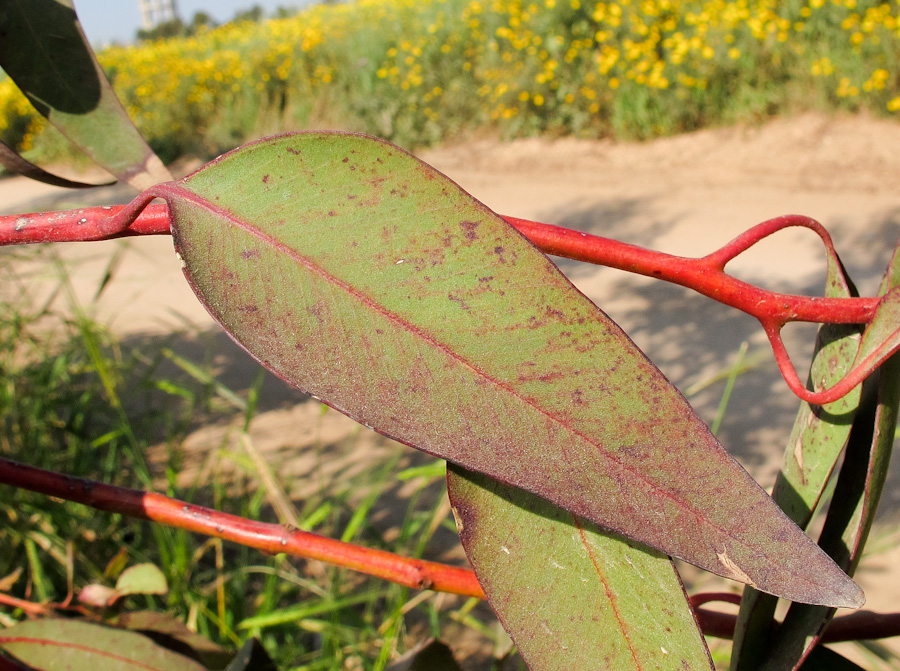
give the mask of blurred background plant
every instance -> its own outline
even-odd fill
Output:
[[[371,133],[409,147],[433,144],[487,127],[507,137],[553,132],[587,137],[650,138],[719,124],[759,121],[775,114],[809,111],[862,111],[891,116],[900,112],[900,6],[876,0],[620,0],[614,3],[573,0],[360,0],[350,3],[313,5],[293,16],[262,21],[252,14],[216,28],[201,20],[190,35],[101,50],[99,60],[144,136],[166,162],[188,152],[209,157],[257,136],[309,127],[334,127]],[[45,158],[61,158],[68,150],[26,103],[11,81],[0,81],[0,140]]]

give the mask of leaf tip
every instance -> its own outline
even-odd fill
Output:
[[[866,597],[864,592],[858,584],[848,578],[845,584],[837,594],[842,601],[832,604],[836,607],[858,609],[862,607],[866,601]]]

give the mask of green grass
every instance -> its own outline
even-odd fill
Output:
[[[29,464],[128,487],[147,488],[253,519],[285,522],[329,536],[413,556],[426,555],[437,534],[456,533],[442,493],[442,469],[420,460],[407,471],[409,449],[382,439],[385,457],[375,466],[331,488],[326,482],[307,500],[293,500],[277,469],[258,458],[252,439],[263,376],[247,379],[240,389],[231,389],[218,378],[216,367],[175,355],[177,339],[199,338],[190,332],[140,342],[119,340],[90,317],[90,306],[78,306],[68,288],[68,269],[57,262],[58,284],[42,305],[31,292],[31,278],[16,275],[17,262],[29,255],[53,268],[52,249],[4,252],[2,279],[6,288],[0,307],[0,455]],[[486,606],[431,592],[420,593],[351,572],[311,564],[284,555],[266,556],[258,551],[0,486],[0,578],[11,576],[4,593],[37,602],[61,603],[69,593],[93,582],[113,586],[117,572],[127,565],[151,561],[166,574],[170,590],[165,597],[128,596],[125,610],[151,609],[170,612],[201,634],[233,650],[250,637],[258,637],[281,669],[384,669],[399,652],[430,636],[453,638],[472,626],[478,654],[489,661],[497,631]],[[196,478],[186,485],[177,478],[185,463],[198,457],[187,452],[183,441],[203,425],[228,425],[247,436],[244,452],[210,449]],[[340,444],[316,445],[321,460],[348,452],[363,435],[361,427]],[[24,616],[23,612],[3,607],[0,622],[7,625]],[[387,526],[380,518],[389,513],[395,521]]]

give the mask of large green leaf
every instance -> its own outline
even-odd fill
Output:
[[[83,33],[71,0],[4,0],[0,5],[0,66],[15,82],[38,111],[97,163],[121,180],[141,189],[172,178],[131,122],[102,71]]]
[[[798,601],[859,607],[863,593],[784,514],[717,442],[683,398],[610,319],[579,293],[551,262],[505,222],[434,169],[388,143],[358,135],[309,132],[267,139],[233,151],[183,180],[147,193],[168,199],[176,246],[191,284],[213,316],[258,360],[287,380],[361,422],[399,440],[545,498],[582,517],[709,570]]]
[[[531,494],[478,473],[451,466],[448,470],[448,488],[463,545],[491,604],[533,671],[569,671],[573,669],[674,669],[712,669],[712,663],[672,561],[664,555],[611,534]]]
[[[126,671],[130,669],[137,671],[203,671],[203,667],[188,658],[161,647],[145,636],[132,632],[81,621],[53,619],[45,619],[18,624],[0,632],[0,648],[33,667],[42,671]]]

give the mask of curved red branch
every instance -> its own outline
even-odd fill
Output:
[[[763,238],[790,226],[802,226],[823,233],[830,247],[830,239],[819,223],[806,217],[791,215],[762,222],[712,254],[700,258],[680,257],[646,249],[607,238],[560,227],[504,216],[505,220],[527,237],[545,253],[618,269],[681,285],[746,313],[762,321],[772,320],[783,324],[794,321],[863,324],[871,321],[879,302],[878,298],[828,298],[799,296],[769,291],[739,280],[724,272],[726,263]]]

